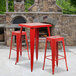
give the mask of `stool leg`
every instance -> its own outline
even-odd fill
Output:
[[[46,56],[47,46],[47,41],[46,39],[45,49],[44,60],[43,65],[43,69],[44,71],[45,63]]]
[[[20,56],[22,56],[22,37],[21,35],[20,46]]]
[[[9,59],[10,59],[12,47],[13,35],[11,37],[11,41],[10,48]]]
[[[27,34],[25,35],[26,43],[28,55],[29,61],[30,59],[29,52],[28,43]]]
[[[58,68],[58,41],[56,44],[56,64]]]
[[[64,53],[65,62],[67,71],[68,71],[67,61],[66,57],[66,53],[65,48],[64,40],[62,41]]]
[[[56,43],[54,39],[53,41],[52,39],[51,44],[52,56],[52,74],[54,74],[55,66],[55,57],[56,47]]]

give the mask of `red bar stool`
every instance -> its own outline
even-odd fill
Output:
[[[66,54],[64,41],[64,37],[56,36],[50,36],[46,38],[45,52],[44,57],[43,70],[44,70],[45,63],[45,59],[51,60],[52,62],[52,74],[54,74],[55,62],[56,60],[56,64],[58,67],[58,60],[66,59],[65,60],[65,61],[67,72],[68,70],[67,62],[66,58]],[[62,41],[64,53],[64,56],[60,55],[58,55],[58,42],[61,41]],[[52,55],[50,55],[46,56],[47,47],[47,43],[49,40],[52,52]],[[52,59],[48,58],[51,56],[52,56]],[[60,56],[62,58],[57,58]]]
[[[12,46],[13,36],[16,36],[16,46],[17,44],[19,41],[20,35],[20,31],[14,31],[12,32],[11,41],[10,48],[9,59],[10,59],[11,54],[11,50],[13,50],[17,51],[17,49],[15,50]],[[22,35],[25,35],[26,43],[27,49],[23,49],[26,50],[27,50],[28,54],[28,58],[30,59],[29,53],[28,44],[27,33],[23,31],[22,30]],[[20,52],[21,57],[22,55],[22,40],[21,38],[20,45],[20,51],[19,49]],[[17,48],[18,47],[16,47],[16,48]]]

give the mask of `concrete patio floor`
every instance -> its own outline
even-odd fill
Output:
[[[8,59],[9,51],[9,47],[4,46],[0,46],[0,76],[52,76],[52,70],[51,61],[47,60],[46,61],[45,69],[43,71],[42,68],[44,56],[44,52],[39,52],[39,57],[38,61],[36,61],[35,54],[34,55],[34,68],[32,73],[30,70],[30,61],[28,59],[27,52],[23,51],[23,56],[21,57],[20,58],[19,62],[16,66],[15,64],[16,52],[14,51],[12,51],[12,55],[10,60]],[[76,56],[76,47],[74,46],[72,47],[66,47],[67,60],[69,71],[66,71],[65,62],[64,60],[60,60],[59,62],[59,66],[57,67],[55,67],[55,72],[54,76],[76,76],[76,58],[75,60]],[[50,54],[50,50],[46,53],[49,54]],[[63,54],[62,49],[60,53],[61,54]]]

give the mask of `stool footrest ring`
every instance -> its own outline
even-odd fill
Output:
[[[65,57],[61,55],[57,55],[63,58],[58,58],[58,60],[66,59],[65,58]],[[47,58],[53,55],[49,55],[47,56],[46,55],[46,59],[53,61],[51,60],[53,59]],[[55,61],[56,61],[56,60],[55,59]]]

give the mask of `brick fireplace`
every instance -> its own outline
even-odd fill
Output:
[[[5,35],[7,36],[4,36],[8,39],[6,39],[6,43],[9,47],[11,38],[11,32],[15,30],[16,31],[15,29],[19,29],[18,30],[21,28],[17,25],[20,23],[33,22],[37,22],[48,23],[53,25],[51,29],[50,27],[51,31],[50,30],[52,36],[53,35],[54,35],[58,32],[56,32],[59,26],[58,24],[60,20],[60,17],[62,13],[56,12],[57,13],[53,12],[49,13],[51,12],[46,13],[48,12],[44,13],[46,12],[38,12],[40,13],[36,12],[27,12],[29,13],[25,12],[7,12],[6,15],[6,34]],[[47,28],[41,28],[39,34],[40,37],[42,38],[47,37],[48,33],[47,35]],[[45,40],[41,40],[40,43],[40,45],[44,45],[42,46],[39,47],[42,48],[44,46],[45,46]],[[29,28],[24,28],[27,33],[28,37],[29,40],[29,32],[30,32]],[[20,16],[20,20],[19,18]],[[17,21],[18,19],[18,23]]]
[[[21,23],[32,22],[39,22],[52,24],[53,26],[53,27],[49,29],[51,29],[50,33],[51,31],[51,35],[54,35],[56,30],[55,29],[59,26],[55,26],[58,24],[60,18],[61,12],[61,8],[60,8],[56,5],[56,1],[54,0],[35,0],[34,4],[29,8],[29,11],[31,12],[24,12],[24,8],[25,10],[24,5],[24,0],[14,0],[14,12],[6,12],[6,26],[5,37],[5,41],[8,46],[10,45],[11,36],[11,32],[14,31],[20,30],[20,27],[17,25]],[[40,37],[42,38],[47,37],[48,33],[47,32],[47,28],[41,28],[39,34]],[[30,32],[29,28],[24,28],[27,33],[28,37],[29,39],[30,37],[29,36],[29,32]],[[44,46],[45,41],[43,40],[41,40],[40,43],[40,45],[43,45],[41,48]],[[50,5],[51,3],[51,7]]]
[[[4,40],[4,28],[2,26],[0,29],[0,42],[4,42],[5,38]]]
[[[56,5],[56,0],[35,0],[34,4],[29,8],[29,12],[24,12],[24,0],[14,0],[14,12],[6,12],[6,14],[2,16],[1,14],[0,17],[0,30],[1,28],[3,29],[2,32],[3,35],[1,37],[3,36],[2,41],[4,41],[7,46],[10,46],[11,36],[12,31],[16,31],[21,29],[20,28],[18,25],[20,23],[33,22],[37,22],[48,23],[53,25],[52,28],[50,28],[51,35],[59,35],[64,37],[65,39],[65,44],[68,45],[76,45],[76,31],[75,26],[76,28],[75,24],[76,26],[76,16],[74,15],[75,16],[71,15],[63,15],[61,11],[62,11],[60,7]],[[47,36],[47,28],[41,28],[39,34],[40,37],[43,38]],[[40,40],[39,48],[44,48],[45,46],[45,40]],[[29,36],[30,32],[29,28],[24,28],[24,31],[28,32],[27,33],[28,39],[30,38]]]

